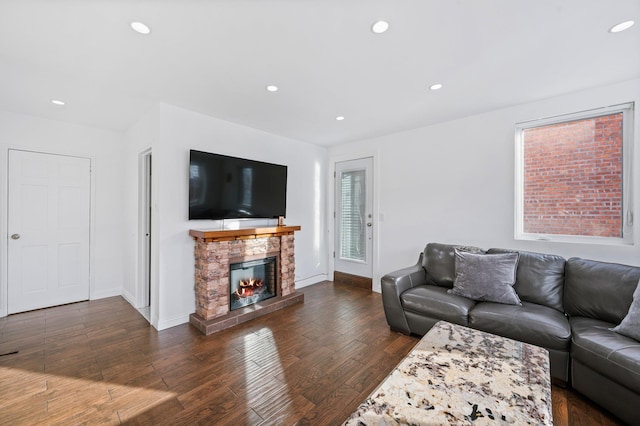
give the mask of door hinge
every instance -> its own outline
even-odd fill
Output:
[[[335,258],[335,251],[333,251],[333,258]]]

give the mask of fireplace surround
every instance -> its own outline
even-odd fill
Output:
[[[190,323],[207,335],[236,325],[304,300],[304,295],[295,291],[295,283],[294,232],[300,230],[300,226],[278,226],[263,228],[250,228],[234,230],[189,230],[190,235],[195,239],[195,286],[196,312],[190,315]],[[247,306],[233,306],[235,289],[231,289],[230,278],[233,274],[232,265],[245,262],[250,263],[256,261],[260,262],[274,257],[272,295]],[[243,293],[248,294],[251,284],[245,283]],[[251,291],[257,292],[256,283]]]

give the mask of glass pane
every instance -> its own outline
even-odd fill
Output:
[[[524,177],[523,230],[527,233],[609,237],[622,237],[623,219],[623,113],[607,115],[532,128],[524,131]]]
[[[340,257],[344,259],[362,261],[366,261],[365,244],[365,200],[366,194],[365,189],[365,170],[358,170],[341,173],[341,197],[340,216],[341,220],[340,227]]]

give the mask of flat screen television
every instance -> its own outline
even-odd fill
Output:
[[[191,150],[189,170],[189,220],[204,219],[274,218],[286,215],[287,166]]]

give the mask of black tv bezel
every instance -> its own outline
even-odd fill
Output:
[[[238,162],[244,162],[252,164],[257,164],[277,167],[284,169],[284,183],[283,214],[277,214],[269,217],[253,215],[246,216],[236,215],[226,216],[192,217],[192,210],[190,202],[191,198],[191,186],[189,182],[188,199],[188,220],[219,220],[268,219],[275,219],[281,216],[286,216],[287,206],[288,184],[288,166],[284,164],[280,164],[241,157],[231,156],[232,155],[221,154],[193,149],[189,149],[189,168],[188,170],[190,182],[190,170],[192,163],[192,156],[194,152],[196,153],[227,159]]]

